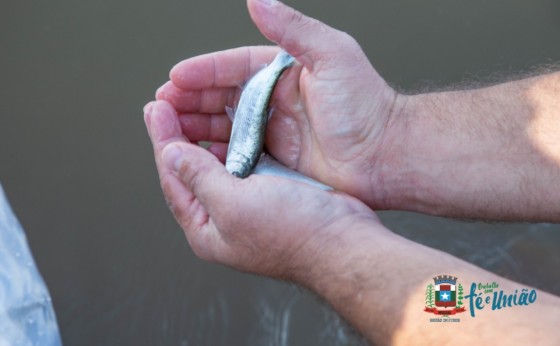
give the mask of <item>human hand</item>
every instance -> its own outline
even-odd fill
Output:
[[[312,280],[313,274],[321,270],[321,256],[336,260],[337,252],[344,251],[341,242],[349,242],[357,236],[372,236],[372,225],[380,226],[375,214],[361,202],[345,194],[326,191],[278,177],[252,175],[242,180],[230,175],[216,157],[197,145],[190,143],[181,130],[178,117],[173,107],[165,101],[156,101],[145,106],[145,120],[153,146],[161,183],[166,199],[176,219],[183,229],[194,252],[203,259],[224,264],[243,271],[287,279],[302,283],[307,280]]]
[[[417,342],[419,331],[425,331],[427,318],[425,312],[417,306],[424,300],[426,282],[436,273],[454,273],[466,282],[499,282],[502,290],[513,293],[520,286],[442,252],[411,242],[392,233],[383,227],[370,209],[358,200],[339,192],[328,192],[280,177],[252,175],[245,179],[239,179],[229,174],[215,156],[184,137],[174,107],[163,101],[157,101],[145,107],[145,120],[153,145],[162,187],[170,208],[183,229],[194,252],[203,259],[227,265],[240,270],[292,281],[305,286],[323,298],[373,344],[409,344]],[[560,299],[538,290],[538,301],[530,306],[513,308],[490,325],[483,317],[469,320],[460,331],[449,329],[423,333],[426,343],[433,343],[442,338],[457,338],[470,344],[492,341],[497,334],[508,343],[536,344],[545,335],[550,344],[558,344],[558,340],[547,338],[556,331],[560,315]],[[512,325],[521,327],[509,334]],[[547,316],[542,321],[537,316]]]
[[[376,72],[359,46],[353,38],[318,21],[307,17],[278,2],[267,5],[263,1],[249,0],[248,5],[251,17],[265,36],[296,57],[299,63],[286,72],[276,88],[272,101],[275,110],[269,124],[266,136],[266,147],[272,155],[287,166],[357,197],[374,208],[385,208],[386,184],[382,184],[382,173],[388,170],[392,159],[391,151],[399,138],[394,134],[399,126],[392,115],[397,108],[397,95]],[[240,93],[239,87],[264,64],[270,62],[280,49],[276,47],[246,47],[196,57],[177,64],[170,73],[171,80],[159,89],[156,95],[157,99],[168,101],[179,111],[183,134],[191,140],[216,142],[209,149],[224,161],[231,124],[224,111],[225,106],[233,106]]]

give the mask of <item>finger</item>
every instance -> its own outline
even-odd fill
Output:
[[[178,112],[217,113],[223,113],[226,106],[232,106],[240,93],[240,88],[235,87],[229,88],[212,88],[201,90],[187,90],[177,87],[173,82],[169,81],[159,88],[156,92],[156,100],[164,100],[172,104]]]
[[[151,124],[151,120],[150,117],[155,101],[150,101],[143,107],[144,119],[144,120],[148,134],[150,137],[151,140],[150,128]]]
[[[245,47],[207,54],[191,58],[183,61],[174,66],[170,73],[170,80],[178,87],[187,90],[199,90],[209,88],[235,87],[241,85],[252,75],[261,68],[263,64],[269,63],[280,50],[276,47],[271,47],[263,46],[261,47]]]
[[[232,125],[232,123],[226,114],[210,114],[191,113],[187,114],[182,114],[179,116],[179,120],[183,134],[194,142],[202,141],[219,142],[227,142],[230,136]]]
[[[211,215],[215,215],[224,214],[224,207],[234,202],[234,190],[236,185],[241,181],[228,173],[225,168],[216,157],[203,148],[185,143],[173,142],[168,145],[163,149],[162,156],[163,161],[167,169],[174,172],[183,183],[188,190],[192,191],[195,197],[207,211]]]
[[[209,216],[205,208],[195,196],[191,187],[178,177],[174,170],[164,163],[162,154],[165,148],[171,146],[188,146],[203,150],[197,146],[189,143],[181,132],[177,115],[171,104],[164,101],[154,101],[145,106],[145,117],[152,141],[162,188],[168,205],[176,219],[183,229],[194,252],[200,257],[209,261],[214,261],[218,258],[218,254],[225,252],[219,235],[209,222]]]
[[[162,162],[161,157],[161,153],[163,149],[168,143],[173,142],[187,143],[187,139],[183,136],[176,113],[171,105],[164,101],[154,101],[145,106],[145,120],[153,147],[155,156],[156,164],[164,192],[165,196],[168,201],[182,199],[181,194],[187,194],[186,198],[191,196],[188,191],[178,191],[174,189],[166,190],[166,186],[164,186],[164,181],[170,172]],[[173,196],[170,192],[174,192]]]
[[[219,241],[215,241],[219,238],[215,229],[213,229],[209,223],[209,216],[206,210],[194,196],[192,192],[177,175],[170,173],[165,173],[161,179],[161,185],[168,205],[177,222],[182,228],[189,243],[196,255],[207,261],[215,261],[216,258],[215,253],[219,247]],[[165,171],[169,172],[166,166]]]
[[[177,115],[172,105],[164,101],[154,101],[146,105],[144,118],[153,147],[158,172],[161,180],[171,172],[166,167],[161,160],[161,152],[166,145],[171,142],[175,142],[188,143],[187,137],[183,136]]]
[[[154,101],[147,104],[144,108],[144,119],[154,148],[158,148],[172,140],[188,141],[183,135],[178,117],[175,110],[172,105],[165,101]]]
[[[245,189],[245,197],[248,203],[239,203],[241,192],[240,188],[245,182],[229,174],[216,157],[203,148],[185,143],[169,143],[163,150],[162,156],[167,168],[172,171],[184,187],[193,193],[193,200],[199,204],[187,203],[188,207],[182,207],[183,216],[180,222],[185,222],[189,227],[183,227],[191,245],[196,254],[204,259],[232,265],[239,261],[240,253],[230,244],[235,243],[237,235],[233,230],[238,230],[250,220],[255,209],[254,202],[258,199],[246,195],[256,191]],[[203,215],[200,210],[204,211]]]
[[[319,62],[327,62],[340,55],[348,44],[348,35],[329,26],[315,19],[308,17],[278,1],[272,0],[247,0],[250,16],[264,36],[276,43],[292,55],[308,69],[312,71],[315,64]]]
[[[225,164],[227,153],[228,148],[228,144],[226,143],[222,143],[216,142],[218,143],[212,143],[208,149],[211,153],[215,155],[222,164]]]
[[[184,188],[184,185],[178,186],[176,180],[167,167],[162,162],[161,157],[161,153],[166,144],[173,142],[187,143],[186,139],[182,134],[176,113],[172,106],[164,101],[154,101],[147,104],[144,108],[144,117],[153,147],[158,171],[164,194],[170,206],[176,205],[182,201],[192,199],[192,193]],[[172,211],[175,213],[172,207]]]

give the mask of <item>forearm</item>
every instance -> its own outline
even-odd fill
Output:
[[[391,164],[384,168],[383,179],[386,186],[391,186],[391,191],[387,192],[390,207],[455,217],[500,220],[526,220],[560,222],[560,73],[542,76],[498,85],[482,89],[425,94],[401,97],[398,120],[401,143],[391,155]]]
[[[490,306],[476,312],[476,317],[470,317],[468,298],[464,300],[467,311],[452,317],[460,318],[461,323],[448,323],[444,325],[430,322],[430,318],[442,317],[426,313],[424,309],[426,287],[436,275],[448,274],[457,276],[465,289],[464,296],[469,294],[470,282],[488,283],[497,282],[506,295],[512,293],[517,289],[520,293],[525,286],[499,277],[442,252],[413,243],[386,231],[379,225],[372,225],[369,229],[353,230],[346,233],[344,239],[339,239],[335,246],[324,251],[325,255],[301,281],[305,285],[323,297],[347,320],[373,344],[435,344],[447,339],[454,344],[471,344],[475,342],[500,340],[504,344],[556,343],[560,340],[552,340],[556,333],[555,329],[560,321],[560,306],[558,298],[539,291],[535,302],[528,306],[515,306],[492,312]]]

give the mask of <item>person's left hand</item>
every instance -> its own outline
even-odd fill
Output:
[[[224,264],[243,271],[298,281],[300,277],[311,276],[310,272],[321,266],[317,266],[325,256],[336,258],[337,252],[344,247],[340,245],[356,238],[351,235],[371,236],[379,222],[375,214],[365,205],[353,197],[337,192],[326,192],[308,185],[278,177],[252,175],[245,179],[239,179],[229,174],[222,163],[207,150],[189,142],[181,130],[178,117],[173,107],[165,101],[155,101],[145,106],[145,120],[154,149],[156,162],[164,195],[172,212],[185,233],[194,252],[203,259]]]

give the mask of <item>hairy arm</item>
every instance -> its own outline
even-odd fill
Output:
[[[526,286],[512,282],[467,263],[450,255],[409,241],[394,234],[380,230],[384,226],[368,224],[364,226],[348,225],[352,231],[345,232],[345,237],[331,242],[328,250],[324,250],[325,255],[299,281],[323,297],[373,344],[418,345],[439,344],[470,345],[485,342],[513,345],[546,344],[554,345],[560,342],[557,326],[560,321],[560,298],[537,290],[537,301],[527,306],[515,306],[493,311],[490,303],[479,310],[475,308],[475,317],[471,317],[468,297],[463,301],[467,311],[451,317],[460,319],[460,323],[432,323],[429,318],[443,317],[424,312],[426,286],[433,281],[434,276],[444,274],[456,275],[464,287],[464,296],[469,295],[471,283],[498,283],[505,294],[512,294],[518,289],[518,296]]]
[[[560,72],[474,90],[454,91],[407,96],[401,95],[398,106],[392,120],[402,142],[387,155],[386,165],[379,167],[379,186],[386,186],[386,204],[388,208],[404,209],[455,217],[497,220],[515,220],[560,222]]]

